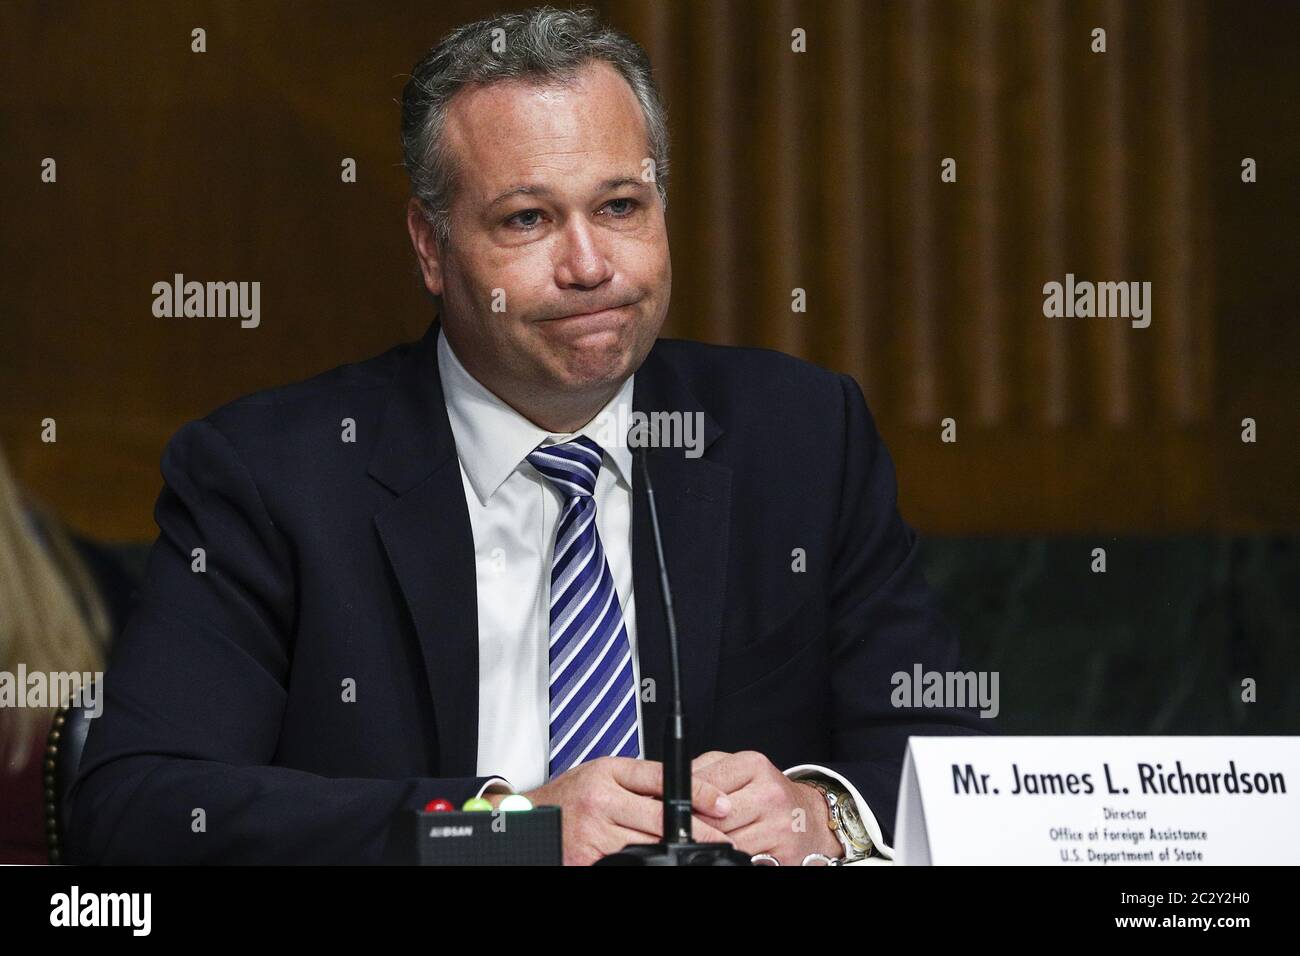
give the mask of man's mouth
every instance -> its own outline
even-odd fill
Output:
[[[611,307],[594,311],[576,313],[564,316],[554,317],[542,321],[545,322],[566,322],[576,320],[597,320],[609,318],[617,314],[627,307],[627,305]]]

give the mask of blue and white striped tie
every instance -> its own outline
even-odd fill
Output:
[[[639,757],[640,747],[631,650],[621,607],[597,529],[594,491],[602,460],[601,446],[589,438],[581,436],[569,442],[539,447],[526,458],[565,498],[557,527],[551,570],[549,663],[550,729],[549,773],[552,778],[581,763],[604,756]]]

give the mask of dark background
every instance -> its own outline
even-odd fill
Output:
[[[676,285],[666,335],[779,348],[857,377],[897,462],[903,514],[923,532],[931,579],[963,636],[967,665],[1000,670],[1004,729],[1048,733],[1300,733],[1300,329],[1296,294],[1298,5],[1290,2],[854,2],[850,0],[592,3],[651,52],[674,133],[668,214]],[[420,334],[433,316],[406,239],[397,103],[409,67],[453,25],[525,3],[425,2],[3,3],[0,7],[0,275],[0,439],[22,482],[82,532],[117,544],[135,566],[151,537],[161,448],[178,426],[237,396],[367,356]],[[1153,282],[1153,324],[1134,330],[1125,319],[1044,319],[1041,286],[1070,272],[1080,279]],[[154,319],[151,286],[180,272],[189,280],[262,282],[261,327],[241,330],[237,319]],[[1239,701],[1244,677],[1259,681],[1258,704]],[[58,183],[40,182],[42,158],[58,160]],[[790,53],[790,30],[806,29],[808,53]],[[940,182],[942,158],[958,160],[958,182]],[[58,420],[58,443],[40,442],[43,418]],[[1241,183],[1242,158],[1257,160],[1259,182]],[[1091,573],[1092,548],[1107,548],[1107,573]],[[1107,29],[1107,53],[1090,52],[1092,28]],[[340,182],[343,158],[358,161],[358,183]],[[1258,442],[1241,443],[1241,419],[1258,421]],[[207,30],[207,53],[190,52],[192,28]],[[945,417],[957,420],[958,442],[938,440]],[[807,291],[807,313],[790,312],[793,288]]]

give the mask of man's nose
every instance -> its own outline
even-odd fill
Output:
[[[593,287],[602,284],[613,275],[613,267],[605,251],[602,238],[589,221],[579,216],[571,216],[566,223],[560,243],[556,265],[556,277],[559,284],[566,287],[572,286]]]

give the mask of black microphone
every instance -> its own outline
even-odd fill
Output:
[[[640,866],[751,866],[750,857],[726,843],[694,843],[692,835],[691,767],[686,741],[686,722],[683,707],[677,628],[654,494],[647,463],[646,444],[640,445],[641,472],[646,494],[659,574],[661,595],[669,640],[672,687],[671,711],[665,722],[663,756],[663,844],[630,844],[620,852],[599,860],[595,865]]]

